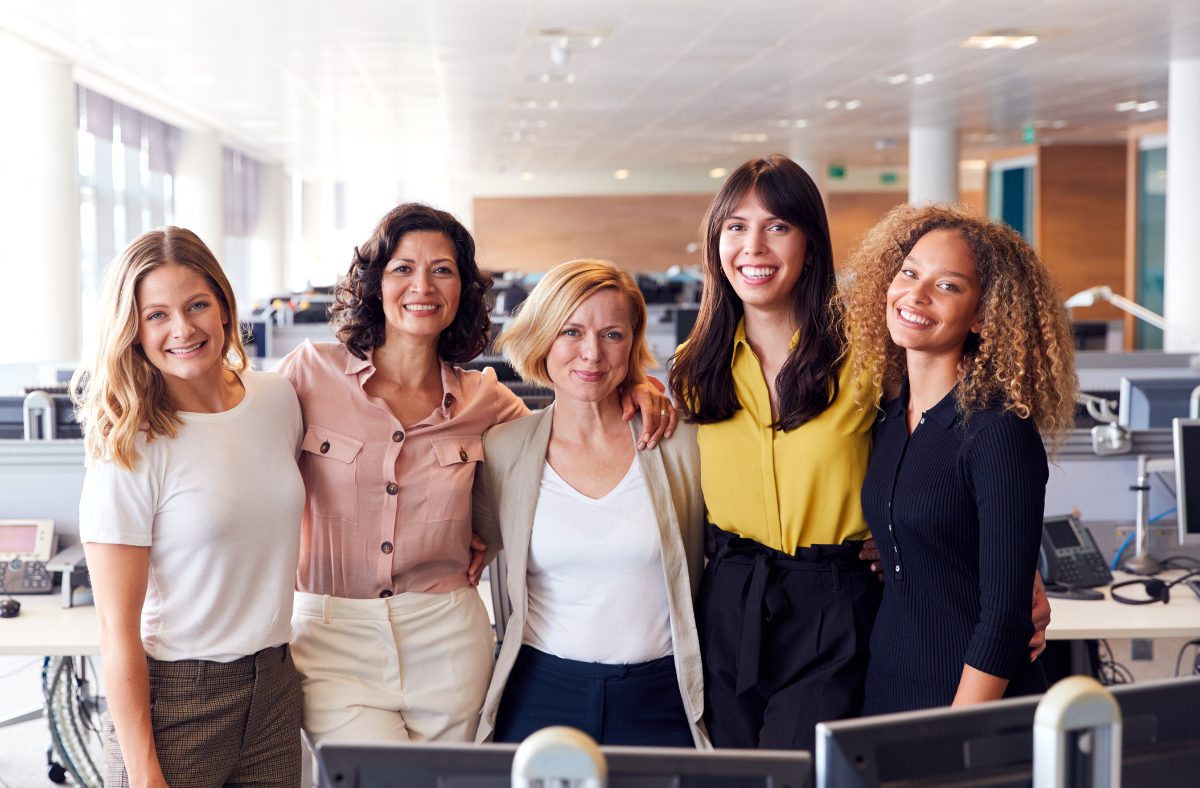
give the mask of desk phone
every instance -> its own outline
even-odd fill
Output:
[[[1110,584],[1113,579],[1111,572],[1088,529],[1080,524],[1073,516],[1045,517],[1039,560],[1039,570],[1046,587],[1059,586],[1071,589],[1090,588]]]
[[[57,538],[54,533],[53,520],[45,519],[0,519],[0,593],[15,594],[48,594],[53,591],[54,573],[45,566],[57,549]]]

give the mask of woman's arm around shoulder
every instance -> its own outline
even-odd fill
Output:
[[[147,586],[150,547],[117,544],[86,543],[85,551],[99,619],[103,674],[109,707],[131,786],[166,786],[154,743],[150,707],[149,679],[145,652],[140,633],[140,620]]]

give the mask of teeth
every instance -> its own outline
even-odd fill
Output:
[[[437,305],[415,304],[405,305],[404,309],[411,312],[426,312],[438,309]]]
[[[747,278],[765,278],[777,273],[778,267],[756,266],[744,266],[738,270]]]
[[[176,348],[168,350],[167,353],[178,354],[186,354],[194,351],[200,348],[203,344],[203,341],[192,346],[184,348]]]
[[[916,323],[920,325],[930,326],[934,324],[934,321],[926,319],[904,309],[900,309],[899,312],[902,318],[910,322]]]

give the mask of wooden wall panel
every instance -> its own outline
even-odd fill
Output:
[[[827,207],[835,265],[840,268],[861,241],[863,235],[890,210],[907,199],[906,191],[894,192],[836,192],[827,194]]]
[[[687,245],[698,240],[698,228],[712,195],[679,195],[475,198],[474,205],[474,233],[478,243],[480,265],[489,270],[542,271],[564,260],[582,257],[609,259],[626,269],[649,272],[662,271],[672,265],[698,263],[700,254],[686,252]]]
[[[1124,144],[1110,145],[1046,145],[1039,150],[1036,204],[1037,246],[1043,259],[1054,274],[1064,298],[1091,286],[1106,285],[1121,293],[1125,286],[1127,149]],[[1114,319],[1123,316],[1123,312],[1107,306],[1075,310],[1075,319]]]

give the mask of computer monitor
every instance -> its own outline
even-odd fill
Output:
[[[815,759],[817,788],[849,788],[927,784],[942,786],[1028,786],[1032,778],[1033,741],[1032,726],[1040,695],[960,708],[945,708],[818,724]],[[1110,688],[1122,711],[1122,782],[1127,785],[1194,785],[1200,766],[1200,675]]]
[[[1176,474],[1176,493],[1180,545],[1200,544],[1200,419],[1175,419],[1173,423],[1174,451]]]
[[[19,440],[25,438],[24,421],[24,406],[25,396],[0,396],[0,439],[14,439]],[[55,407],[55,439],[82,439],[82,429],[75,416],[74,405],[67,394],[51,394]],[[40,431],[41,425],[40,418],[35,425]],[[33,435],[34,438],[41,439],[42,435]]]
[[[1134,429],[1170,428],[1174,418],[1189,418],[1190,394],[1200,383],[1200,376],[1185,377],[1151,378],[1121,378],[1118,421],[1119,425]]]
[[[482,745],[425,743],[361,745],[331,743],[317,745],[320,788],[510,788],[511,768],[517,744],[492,744]],[[811,758],[808,752],[757,750],[707,750],[605,746],[600,748],[608,764],[608,788],[804,788],[810,785]]]

